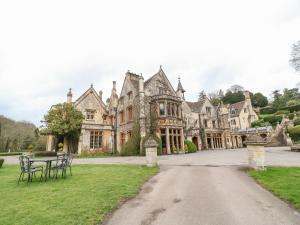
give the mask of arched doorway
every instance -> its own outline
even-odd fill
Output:
[[[196,145],[197,149],[199,148],[198,145],[199,147],[198,142],[198,138],[197,137],[193,137],[192,140],[192,142]]]

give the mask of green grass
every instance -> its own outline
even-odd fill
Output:
[[[85,154],[76,156],[76,158],[103,158],[114,157],[118,155],[115,155],[107,153],[99,153],[95,154]]]
[[[39,225],[84,225],[97,224],[101,222],[106,214],[112,210],[123,200],[134,197],[138,192],[142,184],[159,170],[157,167],[153,168],[148,168],[144,166],[108,165],[79,165],[73,167],[73,176],[69,176],[65,179],[52,179],[46,182],[35,182],[27,184],[23,182],[18,185],[17,180],[19,173],[19,168],[16,166],[5,166],[0,169],[0,224],[11,225],[26,225],[30,224]]]
[[[269,167],[264,171],[256,171],[252,170],[248,173],[257,180],[261,184],[276,195],[280,197],[280,198],[289,202],[296,208],[300,209],[300,167]]]

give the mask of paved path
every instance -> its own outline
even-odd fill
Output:
[[[212,225],[262,225],[295,225],[300,224],[300,217],[299,213],[258,185],[238,166],[224,166],[220,167],[208,166],[161,166],[161,172],[144,185],[143,189],[137,197],[127,202],[113,214],[105,224],[108,225]]]
[[[248,158],[246,149],[236,149],[234,150],[211,150],[201,151],[196,153],[190,154],[175,155],[159,156],[158,161],[159,165],[224,165],[246,165]],[[287,150],[289,148],[266,148],[266,165],[294,166],[300,166],[300,153]],[[76,164],[145,164],[145,157],[111,157],[107,158],[100,158],[78,159],[74,159],[73,163]],[[5,158],[5,164],[18,164],[18,156],[9,156]]]

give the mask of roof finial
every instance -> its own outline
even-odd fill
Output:
[[[73,89],[69,88],[69,92],[68,92],[67,96],[72,96],[72,90]]]
[[[91,83],[91,88],[93,88],[93,83]]]
[[[160,70],[162,70],[162,65],[160,65]]]

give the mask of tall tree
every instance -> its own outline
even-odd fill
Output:
[[[293,44],[292,49],[290,62],[291,64],[297,72],[300,72],[300,41],[296,42],[298,43]]]
[[[264,94],[257,92],[259,93],[255,93],[252,98],[252,103],[254,107],[264,107],[268,105],[268,101],[267,97],[263,95]]]
[[[48,113],[44,116],[44,120],[43,122],[45,123],[46,127],[43,131],[43,133],[50,133],[57,136],[70,137],[78,137],[80,133],[82,123],[84,119],[84,117],[82,113],[78,110],[71,104],[67,103],[63,103],[65,104],[59,104],[54,107],[48,111]]]
[[[245,99],[245,97],[242,91],[234,92],[233,92],[229,90],[230,91],[227,91],[225,95],[221,100],[226,104],[233,104],[238,102],[246,100]]]

